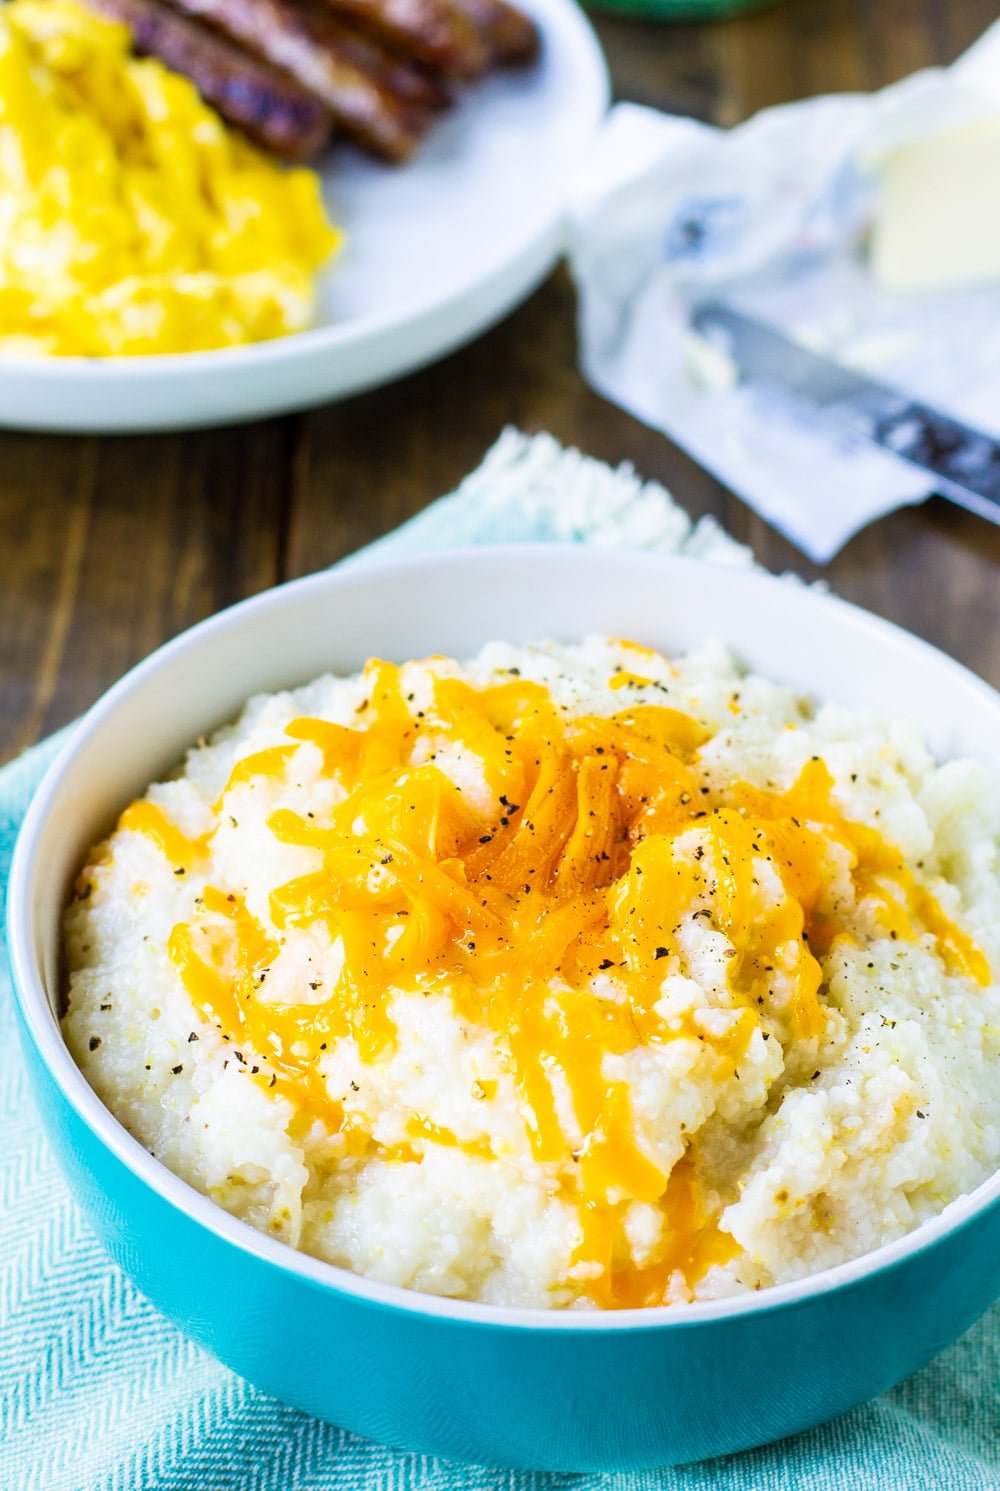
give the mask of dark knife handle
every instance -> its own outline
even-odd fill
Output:
[[[1000,441],[917,402],[886,391],[859,401],[852,413],[852,424],[855,416],[864,420],[866,437],[895,454],[928,470],[947,483],[967,490],[1000,507]]]
[[[1000,524],[1000,440],[917,401],[903,391],[811,350],[788,335],[720,300],[706,300],[692,307],[691,324],[698,332],[720,345],[746,377],[795,394],[844,435],[858,437],[927,473],[933,479],[936,492]]]

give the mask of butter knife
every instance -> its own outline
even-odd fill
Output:
[[[812,351],[767,324],[720,301],[703,301],[694,308],[690,321],[697,332],[729,356],[747,379],[789,390],[822,413],[838,431],[865,439],[933,475],[935,492],[996,523],[1000,523],[1000,441],[904,393]]]

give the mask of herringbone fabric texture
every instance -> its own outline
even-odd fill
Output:
[[[35,1115],[16,1047],[9,984],[0,976],[0,1491],[368,1491],[772,1491],[1000,1491],[1000,1307],[936,1363],[872,1405],[793,1441],[722,1461],[633,1475],[553,1476],[455,1465],[389,1450],[352,1436],[263,1396],[188,1341],[149,1306],[102,1253],[66,1191]],[[528,441],[510,431],[463,488],[375,547],[375,557],[460,543],[554,538],[702,553],[721,562],[748,563],[748,555],[709,526],[693,529],[661,490],[563,451],[544,436]],[[5,884],[14,837],[32,791],[55,748],[52,740],[0,772],[0,883]]]

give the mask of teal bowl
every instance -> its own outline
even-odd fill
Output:
[[[303,682],[326,669],[353,670],[370,652],[398,658],[438,651],[468,653],[490,638],[575,637],[594,631],[629,635],[675,651],[714,635],[734,640],[747,665],[813,693],[821,659],[824,694],[860,708],[912,719],[937,753],[1000,758],[1000,699],[985,684],[930,647],[855,608],[786,581],[680,559],[535,546],[474,551],[316,576],[264,594],[198,626],[142,663],[98,703],[75,732],[39,788],[17,844],[8,900],[8,927],[22,1041],[36,1099],[51,1142],[75,1196],[112,1257],[161,1311],[232,1368],[265,1391],[357,1433],[409,1449],[480,1463],[566,1471],[634,1469],[721,1455],[803,1430],[873,1397],[928,1361],[967,1328],[1000,1293],[1000,1176],[906,1237],[836,1270],[749,1296],[684,1307],[610,1313],[508,1309],[425,1296],[369,1281],[294,1251],[242,1224],[169,1173],[105,1109],[75,1066],[60,1036],[59,922],[80,859],[131,797],[178,759],[189,742],[233,716],[247,694]]]

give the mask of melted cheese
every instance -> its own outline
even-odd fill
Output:
[[[608,1078],[606,1060],[648,1045],[697,1040],[719,1082],[731,1081],[760,1026],[788,1041],[814,1042],[825,1026],[821,957],[864,903],[897,938],[931,937],[949,970],[984,984],[990,975],[984,957],[880,834],[843,816],[834,803],[834,781],[822,760],[810,760],[790,790],[772,793],[739,781],[710,792],[695,773],[705,728],[677,711],[645,704],[610,716],[565,717],[542,686],[519,680],[477,689],[455,677],[436,678],[432,706],[412,709],[394,665],[375,661],[365,670],[369,693],[352,729],[319,719],[294,719],[286,729],[289,742],[238,761],[225,790],[264,774],[281,778],[301,741],[317,747],[343,798],[321,821],[281,807],[267,821],[277,841],[314,850],[319,867],[273,890],[268,930],[236,895],[207,887],[191,921],[174,927],[167,950],[195,1005],[242,1052],[243,1044],[259,1058],[257,1080],[293,1101],[301,1121],[343,1130],[345,1115],[322,1079],[323,1056],[337,1040],[352,1037],[364,1062],[375,1063],[397,1043],[391,1002],[397,990],[447,993],[461,1018],[490,1030],[515,1083],[533,1157],[552,1168],[553,1191],[575,1204],[580,1222],[572,1276],[595,1303],[608,1308],[661,1303],[677,1274],[690,1284],[737,1251],[702,1192],[694,1152],[665,1168],[644,1142],[625,1081]],[[685,969],[685,937],[698,917],[731,945],[725,984],[731,1012],[719,1035],[663,1012],[663,976]],[[268,970],[288,929],[322,924],[344,955],[340,978],[321,1003],[276,1004],[262,997]],[[179,866],[210,865],[210,840],[186,841],[159,808],[144,800],[126,810],[119,827],[145,833]],[[495,1163],[485,1138],[464,1139],[415,1113],[395,1157],[419,1161],[428,1145],[443,1145]],[[441,740],[459,744],[477,763],[490,800],[466,795],[433,760]],[[637,1266],[625,1235],[628,1208],[638,1202],[658,1209],[663,1222],[656,1254]],[[845,853],[856,899],[840,911],[826,893],[832,852]],[[351,1153],[377,1152],[379,1146],[352,1121],[346,1131]]]

